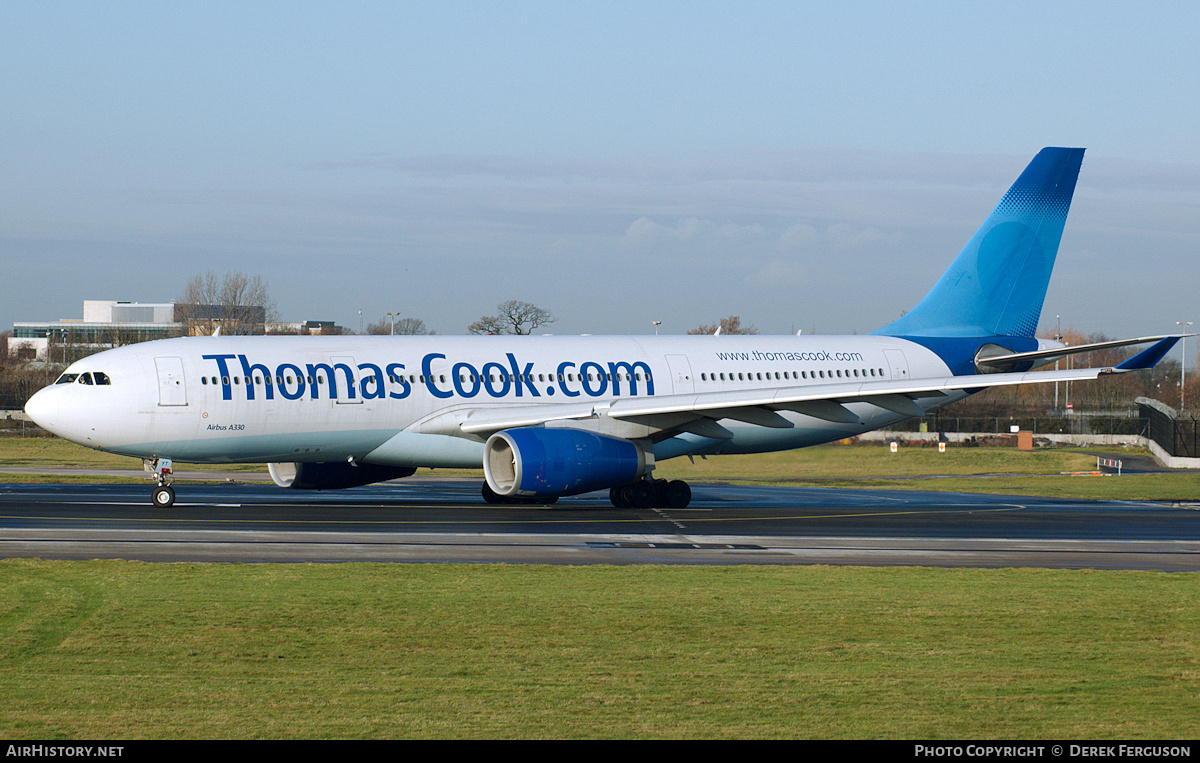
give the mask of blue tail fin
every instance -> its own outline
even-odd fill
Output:
[[[891,324],[872,333],[895,336],[941,336],[945,337],[1034,336],[1084,153],[1082,148],[1045,148],[1039,152],[925,298],[916,307]]]

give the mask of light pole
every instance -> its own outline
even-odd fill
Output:
[[[384,313],[389,317],[390,321],[390,335],[394,336],[394,324],[395,318],[399,313],[388,312]]]
[[[1187,355],[1186,357],[1186,334],[1181,339],[1181,346],[1182,360],[1181,364],[1180,407],[1180,414],[1184,409],[1184,393]],[[1177,326],[1181,326],[1181,331],[1186,332],[1189,326],[1193,325],[1194,322],[1190,321],[1185,322],[1177,321]]]
[[[652,321],[652,323],[655,327],[655,331],[656,337],[658,334],[658,328],[661,323],[661,321]]]
[[[1054,391],[1054,406],[1055,414],[1058,415],[1059,411],[1059,382],[1056,380]],[[1056,315],[1056,331],[1054,336],[1054,340],[1061,343],[1062,341],[1060,315]],[[1055,360],[1055,371],[1059,371],[1059,360]]]

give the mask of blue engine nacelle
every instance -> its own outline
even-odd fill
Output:
[[[279,487],[308,490],[342,489],[410,476],[417,471],[413,468],[370,464],[352,464],[348,462],[300,463],[268,463],[268,470],[273,480]]]
[[[485,444],[484,469],[488,486],[497,494],[503,496],[548,496],[571,495],[628,484],[639,478],[645,472],[646,458],[642,449],[631,441],[576,429],[528,427],[505,430],[492,435]]]

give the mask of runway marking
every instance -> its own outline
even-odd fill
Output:
[[[161,516],[131,517],[65,516],[60,517],[0,515],[0,519],[11,520],[93,521],[100,520],[140,523],[202,523],[225,524],[285,524],[315,526],[328,525],[348,526],[353,525],[382,526],[493,525],[526,524],[544,525],[565,524],[606,524],[667,522],[682,530],[687,528],[678,521],[663,514],[661,510],[653,510],[654,516],[586,518],[579,516],[557,518],[536,516],[509,519],[497,518],[472,519],[448,517],[444,519],[424,520],[384,519],[303,519],[290,517],[277,519],[240,517],[181,517]],[[969,504],[962,504],[968,508],[955,511],[942,511],[931,509],[902,511],[846,512],[811,514],[784,514],[764,516],[696,517],[689,520],[693,523],[703,523],[790,521],[908,516],[927,514],[944,515],[954,513],[972,514],[1013,512],[1029,508],[1024,505],[1016,504],[985,508],[973,507]],[[246,508],[245,504],[188,504],[192,506],[211,506],[215,508]],[[251,507],[265,507],[288,508],[300,506],[289,504],[252,504]],[[351,505],[337,504],[338,508],[367,508],[388,509],[375,505]],[[109,503],[106,505],[142,505]]]
[[[1013,504],[996,507],[982,508],[978,507],[955,511],[921,510],[895,511],[882,511],[862,513],[841,513],[798,515],[778,515],[766,517],[748,517],[744,516],[713,518],[697,518],[696,522],[722,522],[745,521],[833,519],[885,517],[927,514],[934,514],[943,515],[953,513],[993,513],[1017,511],[1030,508],[1024,505]]]

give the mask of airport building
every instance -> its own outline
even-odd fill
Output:
[[[63,319],[47,322],[16,322],[8,345],[9,355],[24,360],[67,362],[104,349],[140,342],[177,336],[210,334],[219,328],[223,334],[262,334],[278,330],[282,333],[310,333],[303,324],[267,325],[264,307],[235,307],[173,303],[143,303],[106,300],[84,300],[82,319]]]

